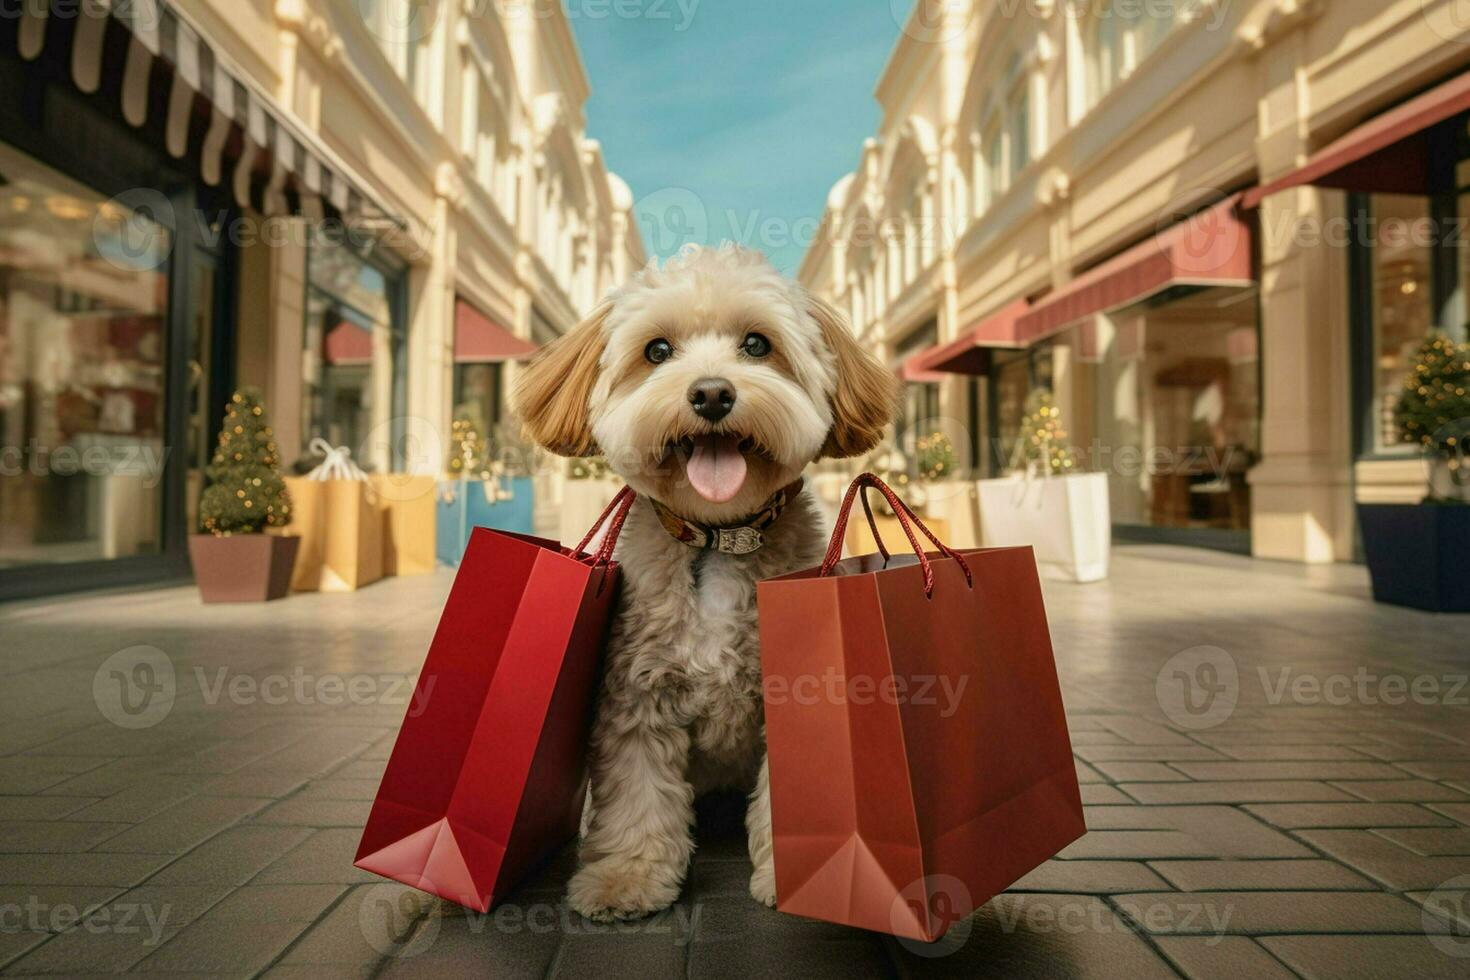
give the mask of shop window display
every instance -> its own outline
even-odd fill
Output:
[[[0,145],[0,567],[90,561],[159,553],[162,549],[165,377],[165,324],[169,292],[170,232],[145,214],[129,211],[18,152]]]

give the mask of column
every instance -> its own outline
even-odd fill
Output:
[[[1310,562],[1351,559],[1354,523],[1351,478],[1350,402],[1346,265],[1341,250],[1319,243],[1306,244],[1294,231],[1300,222],[1309,228],[1343,215],[1342,193],[1304,188],[1266,198],[1260,213],[1261,253],[1262,462],[1251,472],[1253,549],[1256,556]],[[1305,75],[1298,70],[1306,58],[1304,32],[1293,30],[1266,47],[1258,56],[1262,88],[1258,157],[1263,183],[1291,169],[1312,150],[1306,125],[1298,116],[1299,107],[1311,103],[1300,90]]]

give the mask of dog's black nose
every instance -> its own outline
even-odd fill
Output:
[[[688,394],[689,400],[696,414],[710,422],[718,422],[728,415],[736,401],[735,389],[731,382],[722,378],[706,378],[695,383],[690,389]]]

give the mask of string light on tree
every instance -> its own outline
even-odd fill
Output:
[[[1068,443],[1068,434],[1061,423],[1061,412],[1055,405],[1051,391],[1040,389],[1031,392],[1026,404],[1026,411],[1021,421],[1020,445],[1025,463],[1052,475],[1063,475],[1077,471],[1076,455]]]
[[[475,423],[467,416],[459,416],[452,422],[451,449],[447,465],[449,475],[455,479],[470,479],[489,480],[492,474],[485,442]]]

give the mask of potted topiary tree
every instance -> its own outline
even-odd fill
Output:
[[[1426,462],[1428,493],[1418,504],[1358,503],[1359,523],[1376,601],[1439,612],[1470,612],[1470,575],[1466,575],[1466,556],[1470,554],[1470,467],[1467,463],[1465,441],[1470,435],[1470,345],[1457,344],[1443,334],[1433,333],[1423,343],[1396,405],[1395,418],[1401,439],[1420,446]]]
[[[291,503],[279,471],[280,458],[259,390],[246,387],[235,393],[227,407],[216,450],[207,472],[210,483],[203,492],[199,506],[201,533],[190,535],[189,552],[202,599],[205,603],[266,601],[286,596],[300,539],[263,533],[268,529],[285,527],[291,520]]]
[[[1106,579],[1110,557],[1111,523],[1107,474],[1081,471],[1050,392],[1039,389],[1029,395],[1016,451],[1012,455],[1012,473],[1004,478],[977,481],[982,542],[986,547],[1033,546],[1039,568],[1052,576],[1081,583]]]

